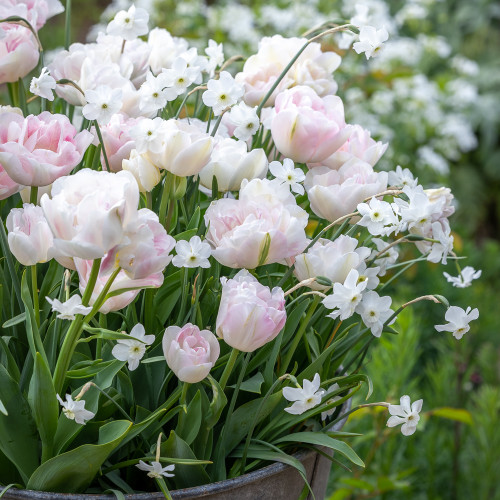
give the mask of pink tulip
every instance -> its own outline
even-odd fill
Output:
[[[323,166],[311,168],[306,175],[304,183],[313,213],[331,222],[354,211],[359,203],[368,198],[386,190],[388,179],[387,172],[375,172],[371,165],[360,160],[352,158],[337,171]]]
[[[0,163],[0,200],[3,200],[20,191],[23,187],[18,184],[12,180],[4,169]]]
[[[2,0],[0,7],[0,18],[4,18],[10,16],[19,16],[27,20],[38,31],[46,22],[51,17],[64,11],[64,8],[59,0]]]
[[[241,270],[232,279],[220,278],[223,286],[221,299],[216,324],[216,334],[233,348],[246,352],[252,352],[275,338],[284,326],[286,321],[285,301],[283,290],[277,286],[272,290],[261,284],[247,270]]]
[[[45,186],[54,182],[57,178],[67,175],[81,160],[84,153],[92,141],[93,137],[88,131],[77,132],[66,116],[44,112],[37,116],[32,115],[24,118],[15,113],[0,113],[0,163],[13,181],[26,186]]]
[[[123,170],[117,174],[87,169],[82,169],[73,175],[57,179],[52,188],[51,197],[43,195],[40,201],[41,206],[54,235],[55,246],[61,255],[86,259],[102,258],[107,253],[122,243],[129,223],[136,220],[139,200],[139,192],[137,184],[132,174]]]
[[[151,287],[158,288],[162,285],[164,277],[161,272],[153,274],[143,279],[130,279],[122,269],[118,274],[110,288],[109,292],[115,292],[119,290],[129,290],[112,297],[106,300],[99,310],[99,312],[106,314],[112,311],[117,311],[124,308],[132,302],[143,288]],[[79,278],[79,286],[81,294],[83,295],[92,269],[93,261],[75,258],[74,262]],[[90,300],[89,305],[93,305],[107,282],[111,273],[104,273],[100,272]],[[130,290],[132,288],[138,288],[134,290]]]
[[[12,209],[8,215],[6,223],[8,231],[8,242],[10,250],[21,264],[28,266],[46,262],[52,258],[53,244],[53,237],[50,229],[44,216],[41,208],[32,204],[24,204],[22,209]]]
[[[168,365],[171,369],[181,381],[189,383],[196,383],[206,378],[219,356],[220,352],[219,344],[215,335],[208,330],[204,330],[200,331],[198,327],[190,323],[182,327],[174,326],[168,327],[165,331],[162,343],[164,355]]]
[[[344,112],[342,100],[338,96],[330,95],[322,98],[310,87],[298,86],[278,94],[276,100],[275,109],[276,113],[271,123],[271,133],[277,149],[283,156],[302,163],[320,162],[327,158],[340,148],[348,140],[352,127],[345,124]]]
[[[0,83],[15,82],[24,77],[38,65],[39,53],[38,45],[33,35],[29,29],[20,25],[6,24],[2,23],[0,26]]]

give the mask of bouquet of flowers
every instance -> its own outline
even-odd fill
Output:
[[[420,296],[394,309],[385,289],[405,270],[422,260],[445,264],[456,259],[448,218],[454,212],[449,188],[425,190],[408,170],[378,171],[373,169],[388,145],[374,141],[366,129],[346,123],[333,74],[342,60],[335,52],[321,50],[321,38],[346,29],[358,38],[353,49],[369,58],[379,50],[388,33],[369,26],[324,24],[301,38],[266,37],[235,77],[228,71],[238,58],[225,59],[222,45],[210,40],[204,54],[159,27],[149,31],[147,11],[134,7],[118,13],[95,43],[69,45],[45,68],[37,33],[49,17],[64,10],[58,0],[25,2],[0,1],[0,82],[8,83],[11,105],[0,108],[0,239],[3,251],[0,278],[2,333],[0,343],[0,484],[54,492],[161,490],[168,499],[171,489],[204,484],[241,475],[270,461],[289,463],[305,477],[303,465],[291,455],[299,446],[324,446],[336,452],[336,458],[362,466],[363,462],[342,438],[348,434],[331,431],[343,404],[365,384],[369,398],[371,383],[361,369],[369,346],[377,337],[398,333],[392,326],[402,309],[424,299],[446,305],[446,324],[435,327],[461,338],[479,311],[450,306],[441,295]],[[402,425],[403,435],[415,433],[422,404],[404,395],[400,405],[378,402],[389,410],[388,426]],[[398,262],[398,245],[413,244],[422,255]],[[476,271],[458,267],[457,287],[477,277]],[[38,65],[38,76],[32,79],[27,93],[23,78]]]

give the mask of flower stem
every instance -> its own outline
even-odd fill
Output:
[[[169,208],[169,201],[171,193],[173,190],[174,175],[167,171],[165,177],[164,181],[164,185],[161,199],[160,203],[159,214],[159,222],[164,225],[168,232],[167,219],[167,208]]]
[[[219,382],[219,384],[222,390],[224,390],[228,381],[230,375],[233,369],[237,359],[239,352],[237,349],[233,348],[232,353],[231,351],[230,357],[224,369],[223,373]]]
[[[30,203],[34,205],[37,205],[38,199],[38,186],[31,186],[30,191]]]
[[[185,424],[185,419],[187,414],[186,401],[187,393],[190,384],[187,382],[183,382],[182,391],[179,401],[180,406],[183,407],[179,413],[178,422],[176,432],[179,436],[182,436],[183,429]]]
[[[68,50],[70,44],[71,36],[71,14],[72,0],[66,0],[66,4],[65,9],[66,13],[65,20],[65,49]]]
[[[31,266],[30,265],[31,277],[32,286],[33,304],[36,322],[38,327],[40,326],[40,317],[39,302],[39,298],[37,282],[37,273],[36,264]]]
[[[96,131],[99,141],[101,145],[101,149],[103,154],[106,166],[107,172],[111,172],[109,163],[104,144],[101,132],[97,120],[94,121]]]
[[[156,481],[160,489],[167,500],[172,500],[172,498],[169,491],[167,486],[163,478],[156,478]]]
[[[294,337],[291,345],[285,356],[283,363],[281,367],[281,375],[283,375],[287,370],[292,358],[295,351],[299,344],[316,309],[319,304],[321,297],[315,296],[311,305],[304,319],[301,324],[297,333]]]

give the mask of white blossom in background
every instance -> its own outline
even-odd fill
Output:
[[[210,39],[208,47],[205,49],[205,53],[208,57],[208,62],[206,70],[211,78],[214,75],[216,68],[222,66],[224,61],[224,57],[223,44],[218,44],[213,40]]]
[[[463,288],[467,287],[471,285],[473,280],[478,279],[482,273],[481,269],[476,271],[472,266],[466,266],[461,272],[458,277],[452,277],[449,273],[445,272],[443,274],[448,282],[452,283],[453,287]]]
[[[128,369],[131,371],[135,370],[138,366],[146,351],[146,346],[152,344],[155,339],[155,335],[145,335],[145,330],[143,324],[137,323],[130,332],[130,339],[121,339],[117,340],[117,344],[112,348],[112,354],[117,360],[128,362]]]
[[[372,26],[362,26],[360,29],[359,38],[359,42],[355,42],[352,47],[358,54],[365,53],[366,59],[370,59],[373,55],[381,49],[383,43],[389,39],[389,35],[384,26],[378,30]]]
[[[436,222],[432,223],[431,227],[432,229],[432,238],[438,240],[438,242],[432,244],[430,253],[427,257],[428,261],[435,263],[441,262],[443,264],[447,264],[447,257],[452,251],[454,238],[451,234],[449,224],[445,221],[447,223]]]
[[[359,274],[356,269],[352,269],[346,277],[344,284],[338,283],[334,283],[333,288],[333,293],[325,298],[324,298],[322,302],[325,307],[329,309],[334,309],[334,311],[327,316],[334,319],[338,317],[342,320],[344,320],[350,317],[354,314],[356,308],[362,299],[362,292],[367,288],[367,281],[359,281]]]
[[[470,329],[469,323],[474,320],[478,319],[479,315],[479,312],[477,308],[471,310],[471,306],[465,310],[457,306],[450,306],[445,315],[445,320],[449,322],[444,325],[435,325],[435,330],[442,332],[444,331],[453,333],[454,338],[461,339],[463,335],[469,331]]]
[[[389,246],[388,242],[382,239],[378,238],[372,238],[372,242],[374,243],[376,247],[373,251],[370,259],[376,258],[374,262],[377,266],[380,266],[380,270],[378,273],[379,276],[383,276],[386,274],[387,268],[394,264],[397,260],[399,256],[399,253],[396,249],[396,247],[391,247],[385,251],[384,250]],[[376,257],[381,251],[384,251],[380,256]]]
[[[320,388],[320,377],[318,373],[316,373],[312,381],[304,379],[302,388],[285,387],[283,390],[283,394],[284,398],[293,403],[292,406],[285,408],[285,411],[296,416],[302,414],[306,411],[313,408],[321,403],[322,398],[326,391]]]
[[[190,86],[199,79],[201,72],[199,67],[192,67],[188,66],[188,62],[182,57],[177,57],[174,61],[171,69],[163,69],[161,74],[165,85],[169,88],[167,89],[172,96],[175,94],[174,98],[185,93],[188,87]],[[173,100],[171,97],[167,100]]]
[[[361,303],[356,307],[356,311],[361,317],[365,325],[370,329],[372,334],[376,337],[380,337],[385,323],[395,312],[390,308],[393,299],[389,296],[380,297],[376,291],[368,291],[363,295]]]
[[[151,119],[142,119],[136,126],[131,128],[129,132],[130,136],[135,142],[135,148],[138,154],[142,154],[148,152],[159,154],[162,150],[165,131],[165,121],[158,117]]]
[[[236,126],[234,130],[233,134],[238,140],[246,141],[249,139],[258,131],[260,123],[259,117],[256,112],[257,107],[251,107],[247,105],[242,101],[239,104],[232,107],[229,113],[229,120]]]
[[[272,175],[283,184],[287,184],[293,192],[303,195],[304,193],[304,188],[301,184],[305,178],[304,172],[300,168],[295,169],[293,159],[285,158],[282,163],[278,161],[274,161],[269,164],[269,169]]]
[[[388,409],[391,416],[387,422],[387,427],[394,427],[402,424],[401,431],[403,435],[407,436],[412,435],[415,431],[420,418],[419,414],[422,408],[423,400],[421,399],[416,401],[410,405],[411,401],[409,395],[405,395],[400,398],[400,405],[389,405]]]
[[[34,94],[49,100],[52,101],[54,100],[54,96],[53,91],[56,87],[56,81],[50,74],[47,68],[45,66],[38,78],[34,77],[31,81],[30,86],[30,92]]]
[[[226,71],[221,71],[219,80],[212,79],[207,82],[207,90],[203,93],[202,98],[205,105],[212,108],[215,116],[220,115],[224,109],[237,103],[242,97],[244,93],[243,87],[236,82],[230,73]]]
[[[123,104],[122,97],[122,90],[118,88],[114,89],[105,85],[99,85],[95,90],[90,89],[85,92],[85,99],[87,103],[82,109],[82,113],[85,118],[89,120],[95,120],[100,124],[105,125],[109,123],[113,115],[119,112]]]
[[[146,80],[140,87],[138,92],[139,98],[139,108],[144,113],[155,113],[159,110],[164,108],[168,101],[176,100],[177,94],[174,89],[166,88],[167,84],[163,73],[161,73],[156,77],[151,73],[146,74]]]
[[[177,255],[173,257],[172,264],[177,267],[182,267],[193,268],[198,267],[209,268],[210,266],[209,258],[211,254],[211,248],[209,244],[201,240],[199,236],[193,236],[189,241],[181,240],[177,242],[175,248]]]
[[[57,398],[60,403],[62,407],[62,410],[66,417],[71,420],[75,420],[76,423],[84,425],[86,421],[92,419],[95,415],[94,413],[84,408],[85,404],[85,400],[75,401],[73,400],[71,394],[66,394],[66,401],[63,401],[57,393]]]
[[[415,188],[418,184],[418,178],[414,178],[414,177],[410,170],[406,168],[404,169],[398,165],[395,171],[388,171],[389,184],[392,186],[408,186],[411,188]]]
[[[52,299],[47,296],[46,299],[51,305],[53,311],[58,313],[56,317],[60,319],[69,320],[74,320],[76,315],[77,314],[88,315],[91,311],[93,307],[86,307],[82,305],[82,301],[81,297],[77,294],[70,297],[71,298],[62,304],[58,299]]]
[[[139,459],[139,464],[135,465],[142,471],[146,471],[148,476],[154,479],[159,479],[163,477],[169,478],[170,477],[174,477],[174,474],[169,473],[175,470],[175,465],[170,465],[163,467],[161,463],[156,461],[152,461],[150,465]]]
[[[321,413],[321,419],[322,421],[326,420],[326,418],[331,416],[335,411],[338,408],[334,407],[329,410],[325,411]],[[340,389],[340,386],[336,383],[335,383],[328,388],[325,393],[325,397],[326,396]],[[334,396],[326,401],[326,405],[333,403],[342,398],[339,396]]]
[[[135,7],[133,4],[127,11],[123,10],[118,12],[113,19],[108,25],[106,29],[107,34],[115,36],[119,36],[125,40],[130,41],[148,33],[148,29],[149,13],[144,9]]]
[[[393,231],[398,232],[399,220],[396,214],[398,208],[396,204],[392,204],[376,198],[373,196],[369,203],[361,203],[357,205],[357,209],[362,218],[356,223],[359,225],[367,228],[370,234],[375,235],[382,235],[389,236]]]

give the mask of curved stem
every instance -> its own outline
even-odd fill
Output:
[[[40,325],[40,317],[39,302],[39,298],[37,282],[37,268],[36,264],[31,266],[30,265],[31,277],[32,289],[33,301],[33,305],[35,316],[36,321],[38,328]]]
[[[239,352],[237,349],[233,348],[232,353],[231,351],[230,357],[226,365],[220,380],[219,384],[222,390],[224,390],[226,386],[227,382],[236,362]]]
[[[96,132],[98,136],[99,141],[101,145],[101,150],[103,154],[106,166],[107,171],[111,173],[110,167],[103,140],[99,125],[98,124],[97,120],[95,120],[94,123]]]

